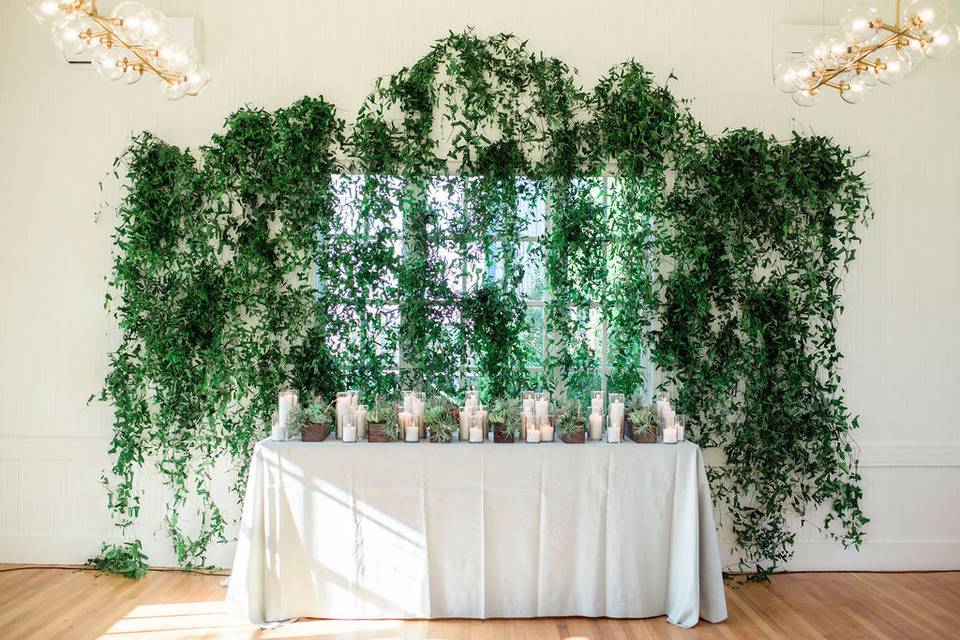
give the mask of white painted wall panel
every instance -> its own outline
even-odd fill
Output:
[[[785,137],[793,127],[828,136],[871,156],[863,161],[877,214],[844,286],[846,309],[840,332],[849,404],[860,416],[869,540],[860,554],[845,552],[804,530],[792,568],[960,568],[960,331],[960,117],[960,51],[942,63],[929,63],[897,87],[881,89],[859,106],[847,106],[834,98],[813,109],[799,109],[770,82],[773,33],[779,23],[836,23],[846,0],[806,1],[613,0],[585,2],[575,0],[341,1],[170,0],[149,2],[170,14],[195,16],[203,25],[206,60],[215,78],[203,96],[174,103],[163,101],[150,78],[133,87],[103,81],[88,67],[69,66],[60,59],[45,29],[33,23],[22,8],[26,0],[0,2],[0,351],[0,561],[81,561],[95,552],[109,530],[100,478],[112,421],[108,407],[85,402],[99,388],[117,333],[102,305],[113,221],[109,213],[96,223],[93,214],[104,199],[116,202],[116,185],[97,188],[130,135],[146,128],[177,144],[195,146],[206,142],[227,114],[245,102],[275,109],[305,94],[324,94],[349,119],[377,77],[414,61],[449,30],[474,25],[480,34],[510,31],[530,40],[530,45],[577,67],[588,86],[612,64],[634,56],[663,79],[672,70],[681,78],[671,84],[676,94],[694,99],[693,110],[711,132],[748,125]],[[158,527],[166,500],[152,476],[140,533],[154,562],[169,564],[173,558]],[[225,565],[230,559],[230,545],[215,550],[212,559]]]

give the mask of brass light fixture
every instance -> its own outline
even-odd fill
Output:
[[[896,19],[892,24],[883,20],[878,9],[870,4],[853,5],[841,20],[839,32],[825,33],[811,40],[804,54],[783,61],[775,70],[775,84],[782,90],[791,94],[797,105],[810,106],[815,104],[824,87],[838,91],[841,98],[848,103],[856,103],[879,83],[891,85],[908,74],[914,65],[926,58],[937,59],[944,57],[955,47],[960,36],[960,29],[949,21],[949,8],[940,0],[914,0],[901,12],[901,1],[896,0]]]
[[[101,76],[109,80],[121,79],[128,84],[136,83],[147,72],[159,77],[162,96],[176,101],[186,95],[197,95],[211,79],[208,70],[199,64],[197,52],[193,47],[173,40],[167,32],[167,19],[160,11],[147,8],[135,1],[125,1],[118,4],[108,16],[98,12],[96,0],[35,0],[27,9],[40,23],[50,23],[54,41],[64,53],[77,55],[89,52],[94,67]]]

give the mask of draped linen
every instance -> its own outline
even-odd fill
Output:
[[[480,618],[556,616],[598,616],[633,618],[667,615],[671,623],[690,628],[701,618],[717,623],[727,616],[711,497],[699,448],[693,444],[500,444],[312,443],[263,441],[257,445],[251,466],[227,603],[231,610],[259,625],[299,617],[336,618]]]

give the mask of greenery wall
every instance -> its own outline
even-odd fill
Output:
[[[416,64],[380,80],[349,127],[323,98],[305,98],[273,113],[246,106],[228,117],[223,132],[196,151],[178,149],[145,132],[120,157],[126,189],[118,214],[111,306],[123,332],[101,398],[115,407],[112,472],[105,478],[116,523],[126,530],[139,516],[138,474],[148,464],[159,468],[176,498],[168,505],[166,527],[182,567],[204,566],[207,546],[224,538],[225,518],[209,492],[212,462],[228,457],[239,471],[238,498],[254,444],[267,433],[279,386],[290,383],[309,396],[355,387],[368,396],[412,388],[458,395],[469,381],[491,398],[541,386],[579,398],[596,386],[598,354],[588,336],[589,308],[599,309],[609,333],[610,391],[632,392],[644,386],[644,361],[649,354],[684,412],[697,418],[694,440],[724,449],[730,464],[710,471],[716,499],[729,509],[743,569],[764,575],[789,557],[794,534],[786,518],[825,507],[821,526],[846,543],[858,544],[865,520],[849,430],[857,425],[843,402],[835,340],[840,276],[854,255],[858,229],[869,214],[865,187],[850,152],[823,138],[796,136],[785,144],[748,129],[710,138],[676,99],[635,61],[615,66],[590,92],[581,88],[572,69],[506,35],[482,39],[467,31],[442,39]],[[544,313],[551,330],[540,370],[531,370],[523,283],[534,262],[542,265],[546,291]],[[137,540],[104,549],[101,565],[137,575],[144,561]],[[550,220],[532,251],[524,251],[520,241],[545,201]],[[181,527],[184,514],[200,520],[200,527]]]

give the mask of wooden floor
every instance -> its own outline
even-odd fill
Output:
[[[960,572],[900,574],[808,573],[775,576],[771,584],[752,584],[727,590],[729,619],[720,625],[702,622],[690,631],[673,627],[663,618],[632,620],[560,618],[514,620],[354,621],[308,620],[263,631],[221,612],[226,589],[219,586],[220,577],[153,571],[139,583],[85,571],[35,570],[0,572],[0,639],[33,639],[82,640],[89,638],[147,640],[194,638],[267,639],[317,638],[325,640],[450,639],[475,640],[642,640],[660,638],[790,639],[823,638],[846,640],[861,638],[888,638],[892,640],[919,638],[960,638]],[[1,571],[15,565],[0,565]]]

